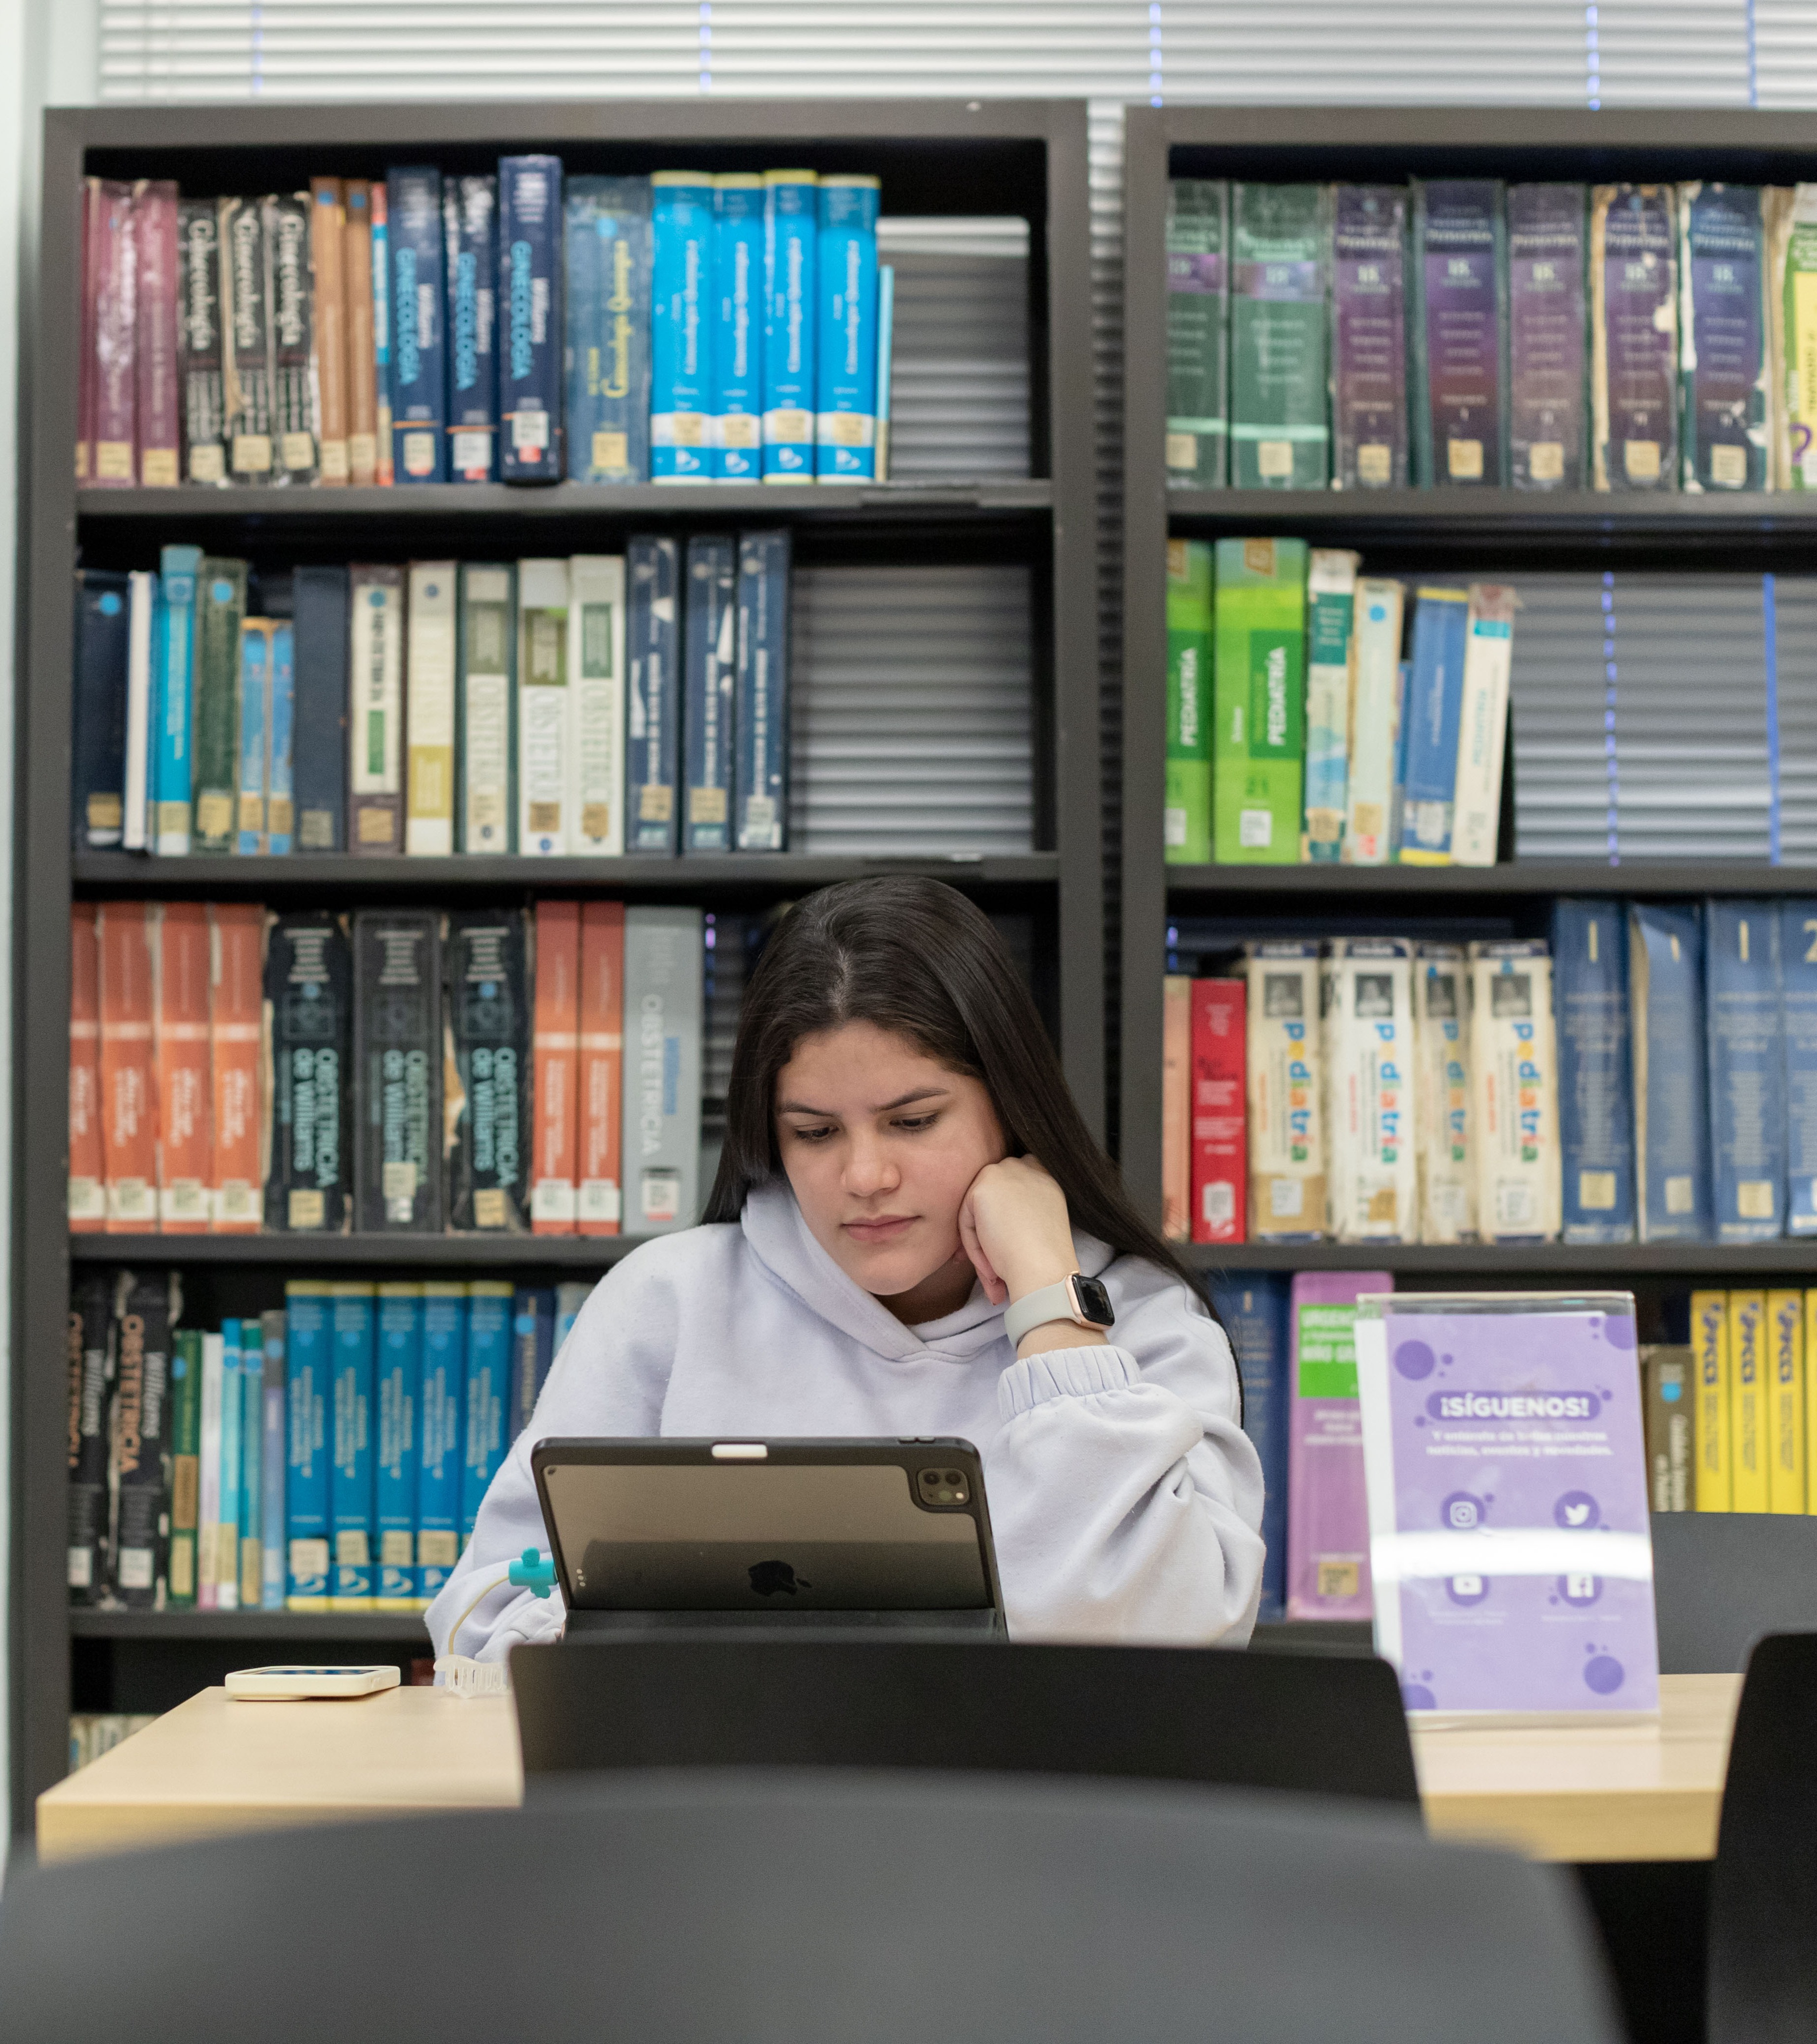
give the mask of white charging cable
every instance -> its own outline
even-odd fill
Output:
[[[487,1583],[474,1596],[447,1634],[450,1649],[472,1614],[492,1592],[508,1582],[513,1586],[529,1589],[539,1600],[548,1598],[554,1587],[554,1560],[533,1547],[524,1550],[519,1559],[511,1563],[505,1573]],[[505,1662],[486,1662],[451,1652],[435,1660],[435,1670],[453,1694],[465,1698],[508,1693],[510,1685],[508,1668]]]

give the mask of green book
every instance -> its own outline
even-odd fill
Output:
[[[1298,539],[1232,539],[1217,542],[1214,644],[1213,811],[1216,860],[1220,863],[1288,863],[1299,861],[1302,790],[1307,547]]]
[[[1323,489],[1329,481],[1327,355],[1331,235],[1328,187],[1313,184],[1263,185],[1239,182],[1231,187],[1230,482],[1236,489]]]
[[[197,582],[197,647],[193,720],[194,745],[194,833],[191,849],[199,854],[226,854],[234,851],[239,759],[239,694],[241,628],[246,612],[247,569],[243,561],[210,558],[202,561]]]
[[[1198,489],[1222,487],[1227,481],[1229,348],[1229,186],[1224,180],[1173,180],[1169,182],[1166,223],[1167,373],[1165,468],[1170,487]]]
[[[193,1608],[196,1604],[202,1337],[200,1330],[178,1330],[173,1338],[171,1367],[171,1527],[168,1567],[168,1608],[174,1609]]]
[[[1166,863],[1202,864],[1211,859],[1212,778],[1211,705],[1213,605],[1212,548],[1202,542],[1171,539],[1167,544],[1167,714],[1163,838]]]

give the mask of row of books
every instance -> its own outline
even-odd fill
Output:
[[[69,1718],[69,1752],[67,1773],[73,1773],[154,1721],[157,1714],[74,1712]]]
[[[1505,584],[1416,584],[1359,575],[1359,555],[1282,539],[1168,541],[1167,719],[1163,846],[1168,863],[1328,863],[1489,866],[1497,862],[1517,594]]]
[[[493,1473],[523,1427],[592,1284],[519,1289],[506,1281],[289,1282],[282,1308],[225,1320],[214,1331],[183,1326],[181,1275],[125,1270],[87,1272],[72,1285],[69,1316],[69,1588],[75,1603],[155,1609],[412,1609],[427,1604],[458,1559]]]
[[[611,856],[785,849],[789,740],[790,536],[776,530],[631,540],[625,554],[487,563],[301,567],[272,574],[185,544],[163,548],[159,571],[79,571],[75,589],[72,830],[78,850],[121,849],[156,854]]]
[[[68,1209],[72,1231],[293,1233],[650,1234],[691,1225],[699,1203],[705,928],[700,909],[543,900],[533,910],[387,909],[272,913],[254,904],[79,902],[72,909]],[[637,1018],[630,1054],[625,1051],[626,1015]]]
[[[1643,1366],[1650,1498],[1652,1510],[1795,1514],[1817,1512],[1817,1400],[1809,1377],[1817,1368],[1817,1291],[1751,1289],[1693,1292],[1689,1301],[1689,1343],[1647,1351]]]
[[[102,486],[416,483],[869,481],[880,478],[887,430],[892,272],[877,265],[878,178],[793,170],[565,177],[558,156],[502,156],[496,175],[448,175],[423,165],[393,169],[381,180],[314,178],[307,193],[185,198],[171,181],[85,179],[82,210],[82,336],[75,478]]]
[[[1817,185],[1509,183],[1478,179],[1393,185],[1264,185],[1210,180],[1174,180],[1167,204],[1167,478],[1183,489],[1370,489],[1437,485],[1548,490],[1752,491],[1817,488]]]

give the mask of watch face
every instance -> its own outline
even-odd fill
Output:
[[[1107,1328],[1114,1324],[1115,1314],[1106,1287],[1098,1278],[1075,1274],[1071,1281],[1074,1297],[1078,1307],[1087,1322],[1101,1328]]]

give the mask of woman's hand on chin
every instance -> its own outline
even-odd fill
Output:
[[[993,1304],[1002,1305],[1071,1275],[1078,1267],[1065,1195],[1049,1173],[1033,1157],[1006,1158],[985,1166],[973,1180],[960,1205],[958,1218],[960,1243]]]

